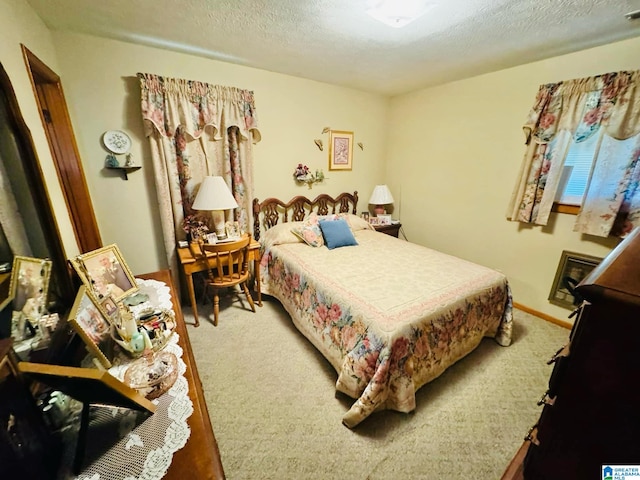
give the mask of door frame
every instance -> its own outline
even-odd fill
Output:
[[[84,253],[103,247],[102,241],[83,169],[59,76],[28,49],[25,45],[21,44],[23,55],[34,93],[39,113],[46,135],[57,174],[80,252]]]

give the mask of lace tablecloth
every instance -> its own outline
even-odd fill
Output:
[[[81,480],[154,480],[162,478],[166,473],[171,463],[173,454],[185,445],[190,435],[190,428],[186,420],[193,414],[193,404],[188,395],[188,385],[184,375],[186,366],[182,358],[182,349],[178,344],[178,334],[174,333],[163,350],[174,353],[178,360],[179,375],[171,389],[153,401],[157,408],[154,414],[119,408],[97,406],[92,408],[82,472],[76,479]],[[172,309],[170,290],[165,283],[154,280],[146,280],[136,279],[142,293],[149,295],[149,301],[135,307],[137,311],[148,307]],[[124,373],[132,359],[123,355],[108,372],[122,381]]]

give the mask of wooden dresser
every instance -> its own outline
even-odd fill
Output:
[[[42,413],[37,407],[32,396],[18,371],[18,360],[12,349],[12,339],[0,339],[0,479],[18,478],[43,480],[54,478],[60,458],[61,446],[56,442],[43,421]],[[182,359],[187,367],[184,376],[188,383],[189,395],[193,404],[193,412],[187,421],[191,431],[186,445],[174,454],[169,468],[163,479],[182,480],[190,479],[205,480],[221,480],[225,478],[218,447],[211,424],[202,387],[179,302],[168,270],[135,277],[162,281],[169,286],[176,319],[176,330],[179,335],[179,344],[183,351]]]
[[[164,479],[183,480],[187,479],[210,480],[220,480],[225,478],[218,447],[211,424],[200,379],[198,375],[196,364],[191,347],[188,334],[180,306],[180,302],[177,296],[168,270],[149,274],[135,276],[144,279],[153,279],[164,282],[170,287],[172,300],[177,322],[176,330],[180,337],[179,344],[183,349],[183,359],[187,368],[185,374],[189,388],[189,395],[193,403],[194,412],[187,421],[192,431],[186,445],[175,453],[170,467]]]
[[[591,480],[602,479],[602,465],[640,465],[640,314],[640,228],[637,228],[606,257],[576,288],[585,301],[579,310],[567,343],[552,359],[554,366],[549,382],[549,389],[540,401],[543,406],[539,420],[505,473],[502,479],[551,480]]]

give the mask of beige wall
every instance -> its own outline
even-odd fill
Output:
[[[410,240],[501,270],[509,276],[516,301],[558,318],[566,318],[568,311],[548,303],[547,296],[563,249],[604,257],[617,242],[572,233],[573,215],[553,215],[547,228],[529,227],[505,221],[505,211],[524,149],[521,125],[531,105],[539,84],[637,67],[640,39],[630,40],[407,94],[392,99],[284,75],[168,51],[86,36],[49,31],[23,0],[0,0],[0,60],[12,79],[23,114],[31,130],[69,257],[78,252],[20,51],[22,42],[61,76],[103,241],[118,244],[135,274],[165,268],[148,146],[143,137],[136,72],[147,72],[255,90],[262,142],[255,146],[256,197],[287,197],[301,193],[312,197],[321,192],[360,191],[362,210],[375,183],[388,182],[396,199],[394,217],[399,217]],[[134,138],[133,156],[144,168],[131,174],[128,181],[107,175],[102,168],[106,154],[100,142],[103,131],[122,128]],[[325,127],[354,131],[356,142],[364,142],[365,150],[355,149],[353,172],[327,172],[327,151],[320,152],[313,143],[314,138],[328,139],[319,132]],[[327,182],[310,190],[293,182],[291,173],[298,162],[326,170]]]
[[[640,53],[640,39],[633,39],[407,94],[392,99],[389,123],[389,151],[394,153],[388,158],[386,176],[399,205],[403,226],[410,240],[498,269],[507,275],[511,283],[515,301],[560,319],[565,319],[570,311],[550,304],[547,300],[561,252],[567,250],[604,257],[617,242],[572,232],[575,215],[553,214],[547,227],[530,227],[506,221],[505,214],[524,151],[524,137],[521,126],[534,100],[539,84],[621,70],[636,70]]]
[[[62,80],[100,230],[105,244],[117,243],[134,274],[166,267],[161,241],[155,188],[147,141],[143,136],[137,71],[254,90],[262,141],[255,146],[255,196],[288,198],[297,195],[315,196],[320,193],[336,194],[345,191],[358,191],[364,209],[373,185],[383,179],[386,131],[389,100],[384,97],[298,78],[164,50],[82,35],[54,32],[53,37],[59,60]],[[100,144],[103,131],[122,128],[134,139],[132,151],[135,161],[143,165],[143,170],[129,174],[129,181],[107,175],[103,169],[106,152]],[[328,172],[328,148],[321,152],[312,141],[321,137],[327,145],[327,134],[321,134],[324,126],[355,132],[355,141],[364,143],[364,150],[355,147],[353,169],[349,172]],[[297,163],[324,170],[327,180],[311,189],[295,184],[292,174]]]
[[[70,219],[38,111],[36,102],[23,57],[20,43],[24,44],[37,56],[56,72],[58,68],[58,63],[50,32],[24,0],[0,0],[0,60],[11,81],[24,119],[31,132],[39,161],[47,184],[47,188],[67,256],[74,256],[79,252]]]

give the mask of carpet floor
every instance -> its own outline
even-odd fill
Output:
[[[551,368],[545,363],[568,338],[568,330],[518,310],[514,311],[513,344],[503,348],[491,339],[484,339],[477,349],[416,393],[417,410],[408,414],[390,411],[376,412],[352,431],[342,425],[341,419],[354,400],[335,391],[336,371],[295,328],[286,312],[276,300],[267,298],[254,314],[234,294],[221,299],[220,324],[216,327],[203,317],[211,312],[211,304],[199,307],[201,327],[188,326],[188,330],[226,477],[231,480],[287,479],[350,480],[405,479],[498,480],[541,411],[536,403],[545,391]],[[183,306],[184,319],[192,325],[193,317],[190,307]]]

